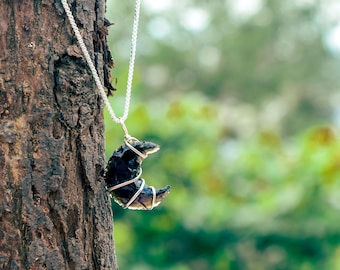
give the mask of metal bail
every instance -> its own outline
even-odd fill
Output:
[[[123,130],[125,139],[129,141],[130,141],[132,137],[129,135],[127,128],[123,119],[122,118],[121,116],[119,119],[118,117],[119,121],[119,122]]]

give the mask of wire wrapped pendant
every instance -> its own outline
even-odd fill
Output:
[[[125,143],[114,151],[106,167],[105,180],[107,184],[107,188],[115,202],[124,208],[136,210],[150,210],[159,205],[164,198],[170,193],[170,186],[167,186],[161,189],[156,189],[152,186],[148,186],[143,178],[141,178],[142,170],[141,166],[144,159],[150,154],[157,152],[160,148],[158,145],[152,142],[144,141],[140,141],[131,137],[129,139],[125,139]]]
[[[150,210],[154,207],[160,204],[164,197],[166,197],[170,191],[170,185],[158,190],[153,187],[145,184],[145,180],[141,178],[142,170],[141,165],[143,160],[150,154],[159,150],[159,146],[151,142],[144,141],[140,141],[130,136],[124,123],[128,116],[130,103],[134,64],[138,29],[140,6],[140,0],[136,0],[134,20],[131,41],[131,51],[126,94],[125,101],[124,112],[122,117],[117,117],[114,112],[110,104],[94,64],[77,25],[67,0],[61,0],[61,2],[86,60],[88,64],[99,91],[100,95],[104,102],[113,121],[121,125],[125,134],[125,143],[114,152],[111,157],[106,168],[105,175],[105,180],[107,184],[107,188],[111,195],[118,204],[125,208],[131,209]]]

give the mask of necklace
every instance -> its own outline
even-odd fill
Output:
[[[170,191],[170,185],[160,189],[156,189],[152,186],[145,185],[145,180],[141,178],[142,170],[141,166],[143,161],[149,154],[157,152],[160,148],[157,144],[145,141],[141,141],[129,135],[125,122],[128,116],[131,99],[131,93],[135,60],[140,10],[140,0],[136,0],[132,33],[128,77],[125,100],[124,111],[122,117],[117,117],[110,104],[107,97],[102,83],[84,42],[69,6],[67,0],[61,0],[64,9],[88,65],[90,69],[101,97],[105,104],[112,120],[116,123],[120,124],[124,133],[124,144],[114,151],[106,167],[105,180],[107,184],[107,189],[115,201],[120,205],[125,208],[141,210],[151,210],[156,206],[167,196]]]

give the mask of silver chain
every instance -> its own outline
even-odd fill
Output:
[[[127,85],[126,91],[125,104],[123,116],[121,117],[121,121],[124,122],[127,118],[128,116],[131,97],[131,93],[133,77],[135,61],[135,57],[137,41],[138,29],[139,24],[140,4],[140,0],[136,0],[135,5],[134,18],[131,39],[130,57],[129,66]]]
[[[67,0],[61,0],[63,6],[81,49],[88,64],[90,68],[92,74],[101,96],[104,102],[113,121],[117,123],[121,124],[126,137],[130,137],[127,131],[126,127],[124,123],[128,116],[131,99],[131,94],[133,77],[134,69],[137,40],[139,20],[140,6],[140,0],[136,0],[135,7],[133,27],[131,39],[131,43],[130,56],[128,76],[126,92],[124,110],[122,117],[117,117],[112,108],[109,102],[105,91],[93,62],[86,47],[84,42],[69,6]]]

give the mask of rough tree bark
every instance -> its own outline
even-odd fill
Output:
[[[108,195],[105,191],[102,175],[105,164],[105,152],[103,132],[103,105],[98,95],[90,73],[59,0],[0,0],[0,269],[117,269],[112,233],[112,217],[110,201]],[[104,15],[105,9],[105,0],[69,0],[70,5],[90,53],[95,61],[99,74],[104,77],[107,59]]]

